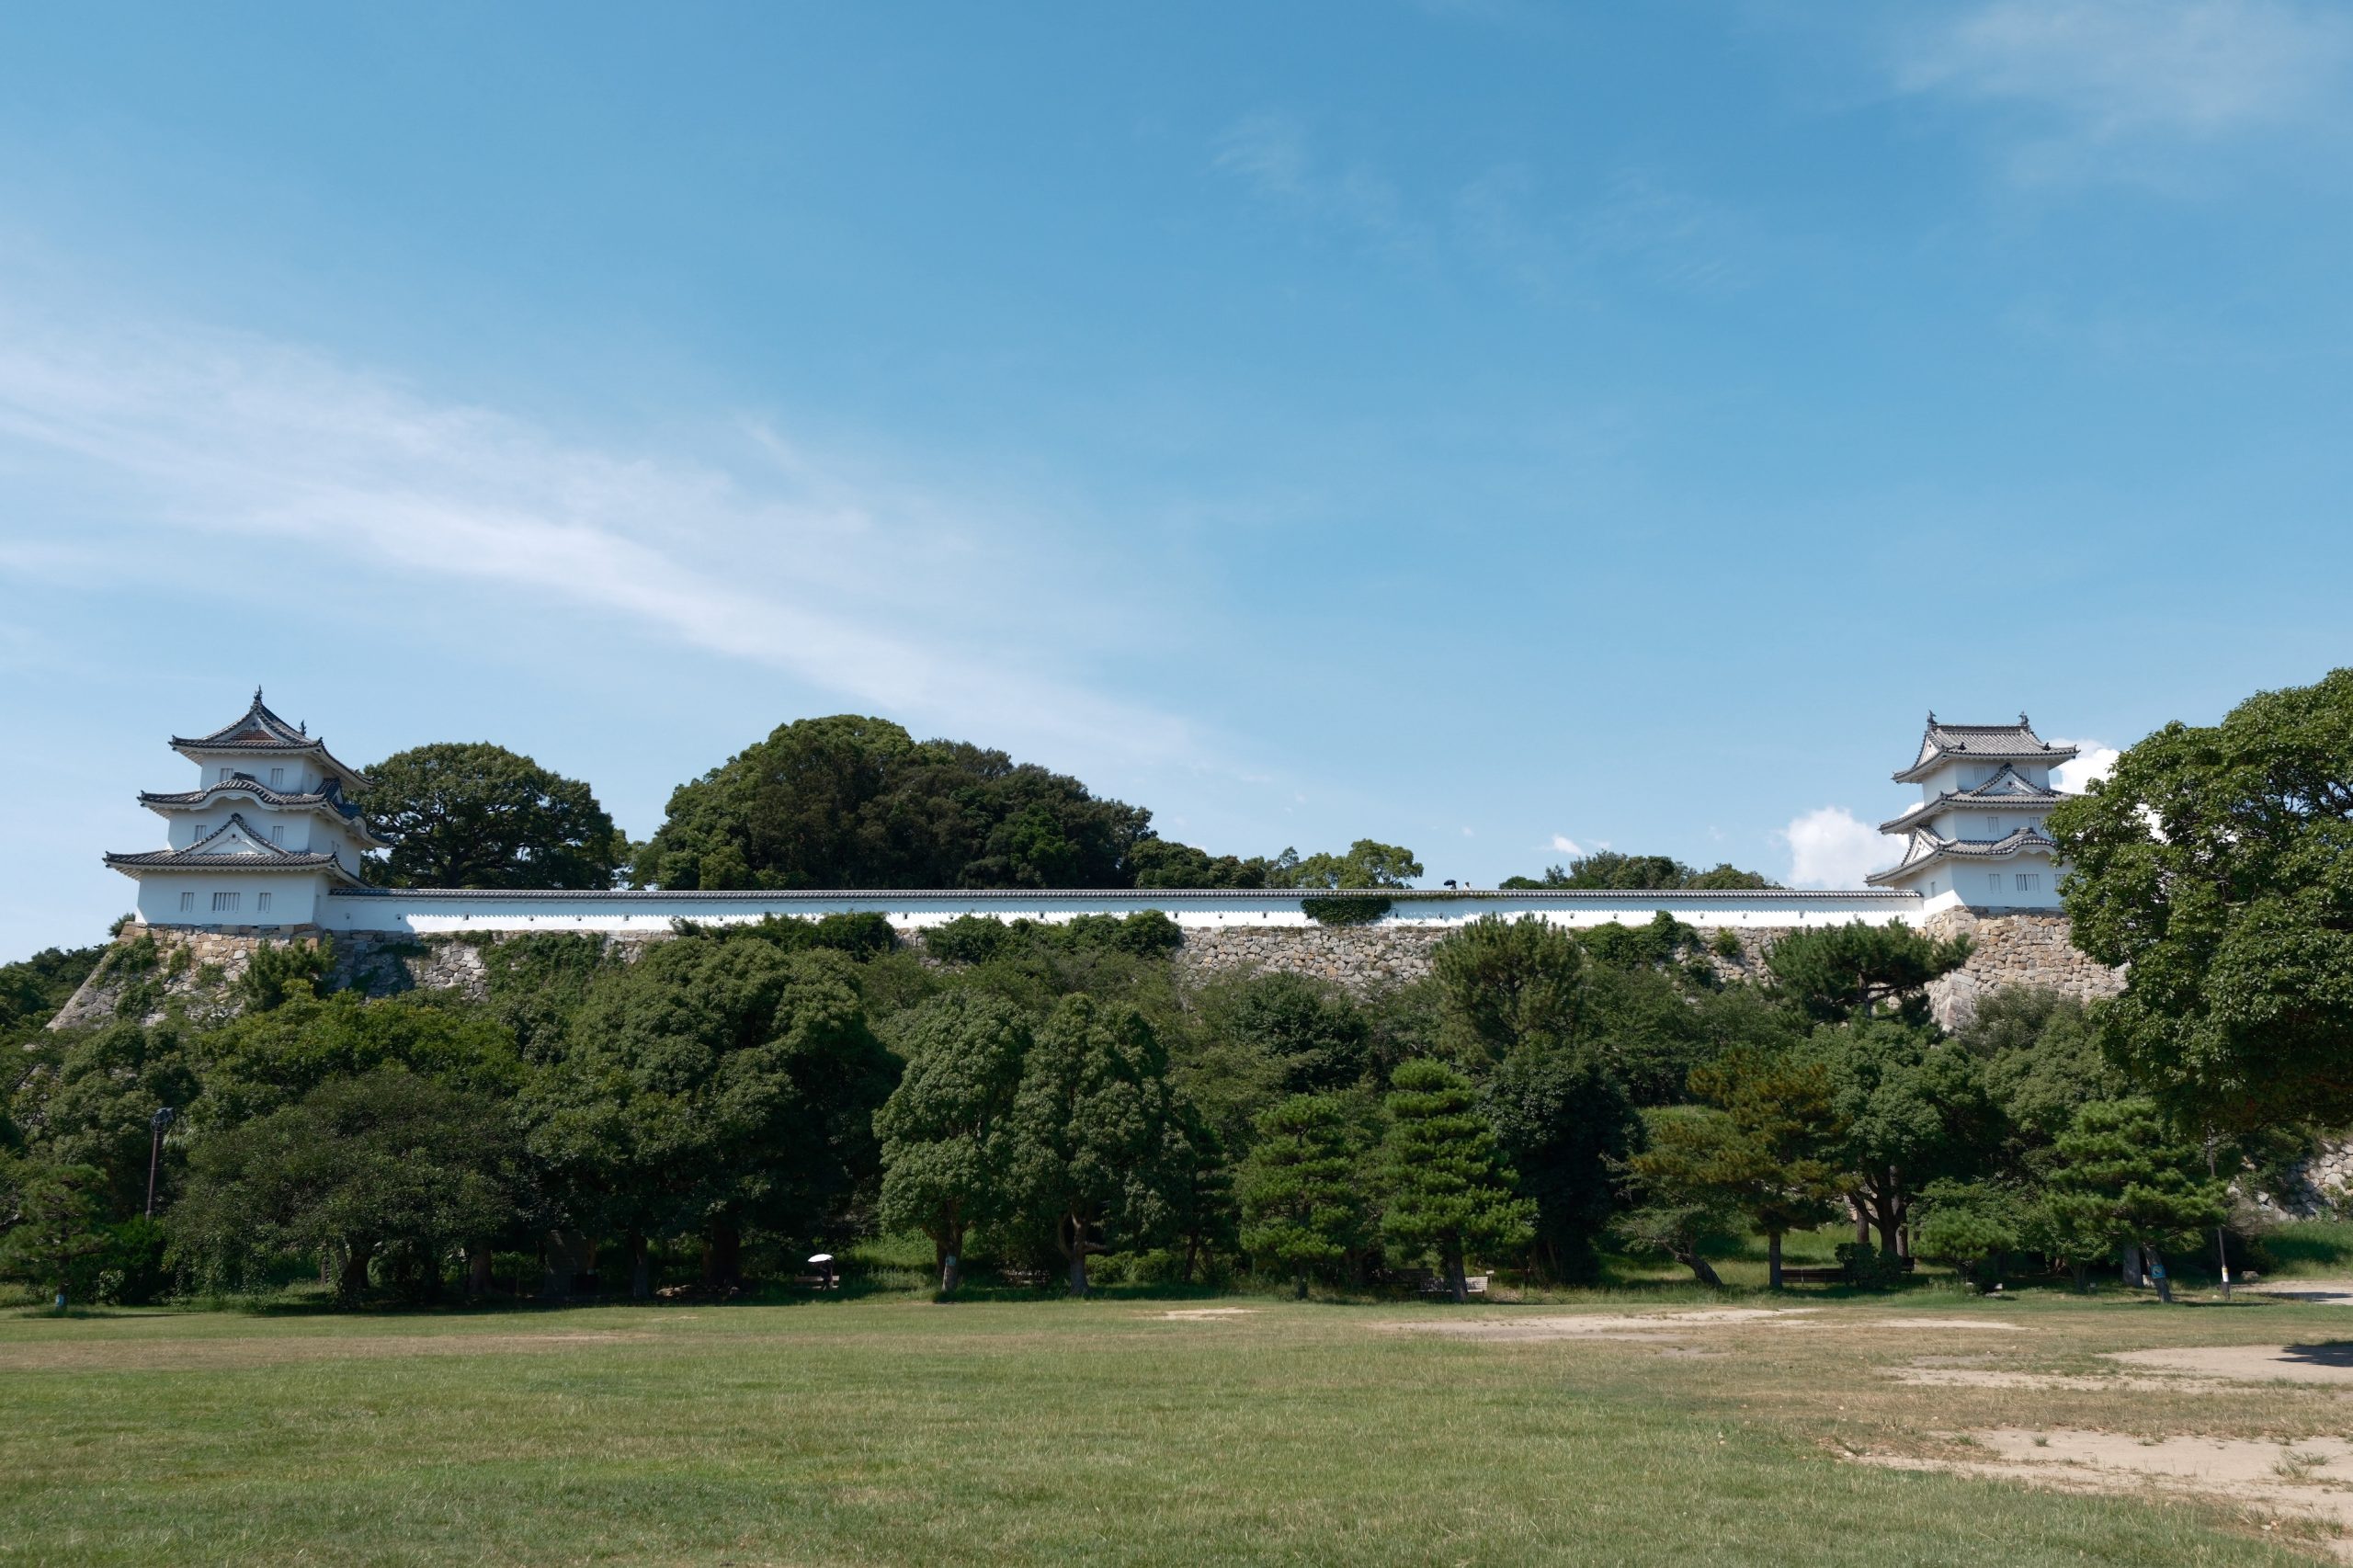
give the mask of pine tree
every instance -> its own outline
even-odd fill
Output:
[[[1514,1174],[1503,1164],[1493,1130],[1475,1108],[1472,1085],[1461,1072],[1433,1060],[1407,1062],[1392,1076],[1381,1162],[1384,1195],[1383,1234],[1402,1254],[1436,1258],[1457,1302],[1466,1301],[1465,1255],[1472,1248],[1508,1250],[1525,1245],[1531,1237],[1536,1206],[1513,1195]]]
[[[1311,1275],[1342,1264],[1352,1249],[1362,1246],[1370,1227],[1365,1196],[1358,1177],[1361,1152],[1359,1122],[1341,1096],[1302,1095],[1280,1101],[1256,1118],[1257,1139],[1238,1176],[1244,1216],[1242,1245],[1262,1266],[1291,1276],[1298,1297],[1305,1298]]]
[[[2161,1266],[2164,1253],[2195,1246],[2200,1231],[2220,1224],[2227,1211],[2223,1184],[2206,1175],[2201,1149],[2173,1135],[2153,1099],[2136,1098],[2088,1104],[2079,1110],[2069,1131],[2055,1140],[2059,1164],[2049,1179],[2046,1200],[2079,1244],[2139,1245]],[[2170,1280],[2159,1270],[2157,1281],[2160,1298],[2170,1302]]]

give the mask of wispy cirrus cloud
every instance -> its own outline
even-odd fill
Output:
[[[300,562],[291,578],[322,595],[394,592],[390,582],[472,585],[497,591],[521,625],[553,609],[585,611],[658,642],[779,670],[847,701],[1084,757],[1160,762],[1196,755],[1201,740],[1185,722],[1069,677],[1080,630],[1058,620],[1047,646],[1033,612],[1054,571],[1040,550],[980,505],[867,476],[755,421],[721,421],[709,453],[609,450],[492,409],[433,399],[391,378],[296,345],[173,323],[60,324],[56,313],[0,309],[0,464],[81,497],[93,520],[62,541],[53,523],[0,519],[0,571],[53,580],[236,569],[239,562]],[[175,547],[173,534],[265,545],[267,553]]]
[[[1216,138],[1213,164],[1218,170],[1241,181],[1259,198],[1310,218],[1338,223],[1370,238],[1392,244],[1408,240],[1412,233],[1397,187],[1366,160],[1333,160],[1313,143],[1305,123],[1293,114],[1262,110],[1236,119]]]
[[[2353,10],[2292,0],[1989,0],[1907,25],[1889,57],[1898,89],[2018,108],[2032,117],[2012,161],[2017,173],[2035,178],[2149,171],[2145,156],[2154,142],[2177,147],[2342,116],[2353,54]]]

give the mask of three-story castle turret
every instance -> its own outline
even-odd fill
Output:
[[[1879,829],[1905,838],[1904,856],[1898,865],[1866,879],[1874,886],[1896,888],[1982,909],[2058,909],[2056,846],[2043,826],[2049,812],[2065,797],[2055,786],[2054,769],[2078,756],[2075,747],[2043,743],[2022,712],[2015,724],[1969,725],[1941,723],[1931,711],[1915,764],[1893,775],[1895,781],[1921,785],[1922,801]]]

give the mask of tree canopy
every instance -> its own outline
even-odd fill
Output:
[[[840,715],[790,722],[672,795],[665,820],[636,859],[639,884],[689,889],[1120,887],[1133,883],[1128,856],[1149,835],[1149,812],[1094,795],[1075,778],[1013,760],[1004,752],[949,740],[915,741],[902,726],[870,716]]]
[[[368,770],[373,784],[361,800],[369,830],[392,845],[379,874],[392,886],[533,890],[608,888],[627,854],[627,843],[586,784],[543,768],[530,758],[489,743],[442,743],[398,752]]]
[[[1763,890],[1779,885],[1760,874],[1722,863],[1706,869],[1696,869],[1671,857],[1600,850],[1574,858],[1567,866],[1550,866],[1540,878],[1516,876],[1503,881],[1505,889],[1596,891]]]
[[[2107,1040],[2136,1077],[2178,1110],[2236,1128],[2302,1116],[2341,1119],[2353,1114],[2353,669],[2339,669],[2313,686],[2256,694],[2211,727],[2172,723],[2123,752],[2110,776],[2053,810],[2048,824],[2068,869],[2062,885],[2076,946],[2101,962],[2130,966],[2124,991],[2107,1009]]]

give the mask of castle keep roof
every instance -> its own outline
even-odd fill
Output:
[[[1912,766],[1892,776],[1896,782],[1921,782],[1938,767],[1952,760],[2046,763],[2055,765],[2077,756],[2076,747],[2050,745],[2034,733],[2027,715],[2021,712],[2016,724],[1972,725],[1941,723],[1932,710],[1929,714],[1917,759]]]
[[[1880,824],[1879,832],[1893,834],[1906,832],[1937,813],[1949,809],[1991,810],[2025,808],[2038,809],[2054,805],[2065,798],[2063,792],[2030,783],[2006,764],[1990,779],[1974,789],[1944,791],[1910,808],[1896,817]]]
[[[366,776],[332,756],[325,748],[323,738],[308,736],[306,727],[290,724],[266,706],[258,687],[245,714],[210,733],[194,737],[172,737],[171,748],[191,757],[225,754],[282,755],[305,754],[315,756],[324,768],[340,777],[345,787],[357,790],[369,787]]]

